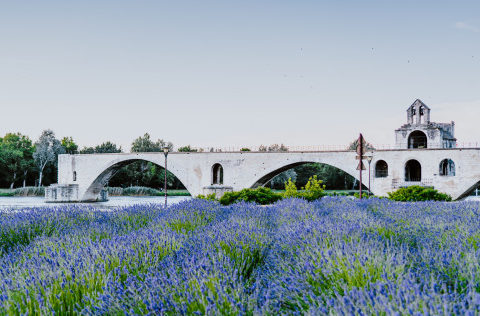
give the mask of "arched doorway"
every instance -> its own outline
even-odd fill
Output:
[[[375,177],[377,178],[381,178],[388,177],[388,164],[383,160],[378,160],[375,166]]]
[[[218,185],[222,185],[223,183],[223,168],[221,164],[217,163],[212,166],[212,179],[211,184],[213,185],[217,184]]]
[[[427,138],[426,134],[421,131],[414,131],[409,135],[408,142],[408,148],[411,149],[423,148],[427,148]]]
[[[416,160],[411,159],[407,162],[405,166],[405,181],[408,182],[420,182],[422,177],[421,174],[421,164]]]
[[[439,168],[439,175],[442,176],[455,176],[455,163],[450,159],[445,159],[441,161]]]

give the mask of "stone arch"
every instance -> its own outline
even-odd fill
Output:
[[[375,165],[375,178],[383,178],[388,177],[388,164],[383,160],[378,160]]]
[[[214,185],[221,185],[223,184],[223,180],[224,174],[223,167],[220,163],[216,163],[212,166],[211,177],[211,184]]]
[[[102,171],[94,179],[88,186],[86,190],[83,195],[82,201],[96,201],[100,195],[103,189],[110,179],[122,168],[134,162],[139,161],[144,161],[152,163],[163,168],[165,167],[154,160],[135,158],[136,159],[129,158],[127,159],[118,161],[118,160],[110,162],[108,165],[101,169]],[[190,189],[185,185],[185,181],[176,175],[172,170],[168,169],[169,172],[173,173],[186,188],[190,193]]]
[[[420,182],[422,178],[422,168],[420,162],[414,159],[413,159],[406,161],[405,168],[405,181],[408,182]]]
[[[441,161],[439,167],[439,175],[442,176],[455,176],[455,164],[453,160],[451,159],[445,159]]]
[[[408,138],[408,148],[410,149],[427,148],[427,135],[423,132],[419,130],[416,130],[411,133],[410,134]]]
[[[273,168],[255,181],[250,187],[253,188],[259,187],[264,185],[276,176],[285,171],[300,165],[311,163],[324,164],[338,169],[353,177],[355,180],[359,181],[358,177],[354,175],[350,172],[333,164],[328,163],[319,161],[313,161],[310,160],[306,161],[300,161],[286,164],[280,167]],[[364,178],[363,184],[362,188],[367,189],[365,184],[365,180],[368,181],[368,179]]]

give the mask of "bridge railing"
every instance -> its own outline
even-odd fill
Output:
[[[239,152],[243,151],[262,152],[280,152],[284,151],[295,152],[328,152],[345,151],[350,150],[348,145],[328,145],[292,146],[286,145],[282,145],[278,148],[269,148],[269,146],[235,146],[213,147],[192,147],[194,151],[201,152]],[[402,149],[396,145],[392,144],[374,144],[373,147],[377,150],[387,150]],[[455,148],[480,148],[480,142],[462,142],[457,144]]]

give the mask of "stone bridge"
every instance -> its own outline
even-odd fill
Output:
[[[305,163],[316,163],[327,164],[342,170],[358,179],[359,173],[356,169],[358,162],[355,151],[299,152],[193,152],[189,153],[171,152],[168,156],[168,170],[176,176],[193,196],[215,192],[222,194],[226,191],[261,186],[283,171]],[[429,186],[449,194],[455,199],[462,198],[480,182],[480,148],[416,148],[410,149],[377,150],[372,152],[371,173],[371,191],[377,195],[384,195],[400,187],[412,185]],[[102,190],[112,176],[122,167],[136,161],[148,161],[164,168],[165,154],[161,153],[95,154],[60,155],[58,163],[58,183],[48,188],[46,192],[46,200],[50,202],[94,201],[102,200]],[[365,160],[366,169],[363,173],[363,183],[368,186],[368,165]]]

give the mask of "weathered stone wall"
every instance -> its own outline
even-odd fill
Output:
[[[343,170],[358,179],[356,153],[352,151],[339,151],[335,152],[245,152],[223,153],[169,153],[168,158],[168,170],[175,174],[193,196],[210,192],[212,166],[219,162],[223,168],[223,186],[236,190],[261,185],[270,178],[282,171],[303,163],[312,162],[328,164]],[[374,194],[383,195],[399,187],[417,183],[405,183],[405,163],[411,159],[416,159],[422,165],[422,178],[421,185],[430,185],[457,198],[463,194],[480,180],[480,149],[400,149],[375,151],[371,166],[371,189]],[[108,180],[118,169],[136,160],[148,161],[164,167],[164,153],[133,153],[127,154],[59,155],[58,173],[59,185],[78,185],[77,201],[97,201],[101,191]],[[452,159],[455,163],[457,173],[454,177],[439,176],[439,164],[444,159]],[[385,160],[388,165],[388,178],[375,178],[375,165],[378,160]],[[363,174],[363,183],[368,186],[368,169]],[[74,171],[77,175],[74,182]]]

